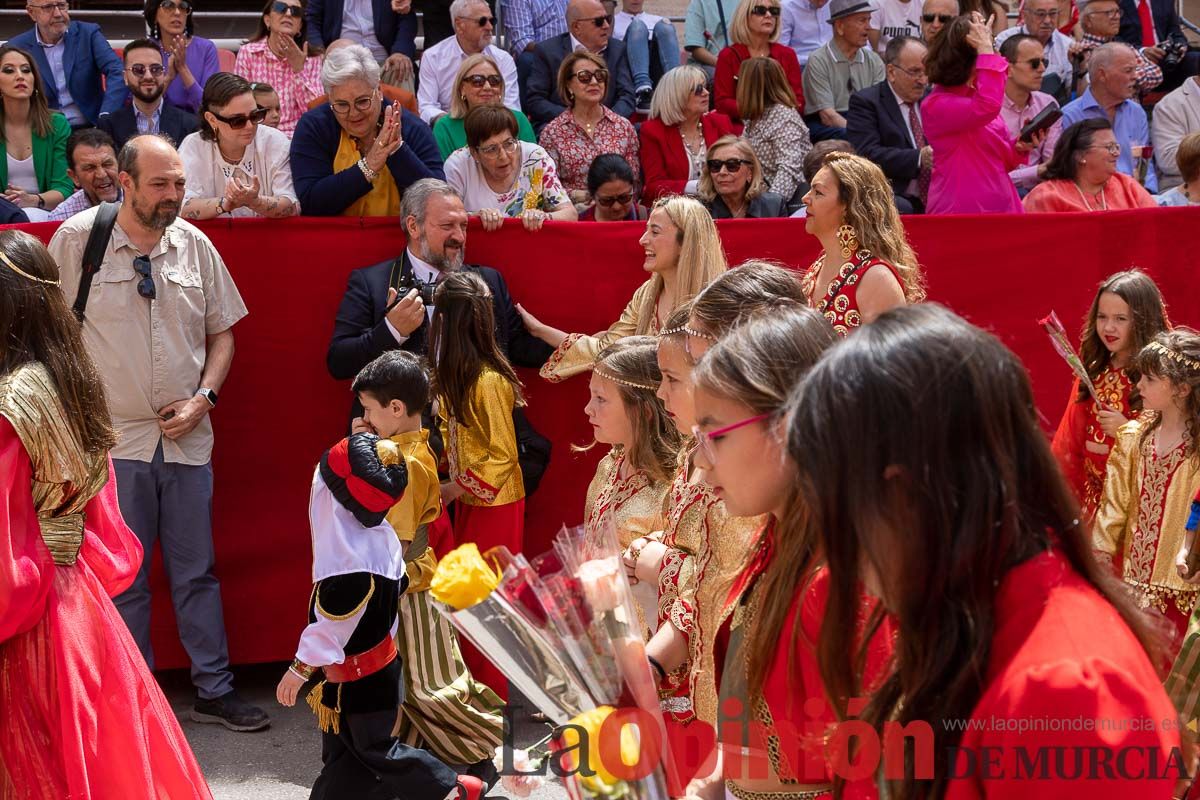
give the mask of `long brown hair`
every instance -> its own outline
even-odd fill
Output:
[[[750,316],[765,309],[797,304],[803,305],[806,301],[801,280],[796,272],[768,260],[750,259],[720,275],[701,292],[692,303],[690,318],[696,330],[719,338]]]
[[[1187,455],[1200,464],[1200,335],[1194,330],[1181,326],[1172,330],[1159,333],[1134,357],[1132,364],[1140,374],[1150,375],[1169,381],[1174,387],[1187,388],[1188,394],[1184,401],[1183,413],[1189,438]],[[1161,415],[1156,415],[1142,429],[1143,442],[1161,423]]]
[[[433,392],[443,406],[447,416],[466,426],[473,424],[470,414],[470,395],[484,368],[490,368],[512,384],[517,407],[524,405],[523,387],[513,368],[496,341],[493,301],[487,285],[475,272],[461,271],[448,274],[442,280],[435,295],[435,309],[430,328],[429,352],[432,364]]]
[[[270,32],[267,27],[265,17],[272,12],[275,0],[265,0],[254,35],[246,41],[252,42],[261,40],[269,36]],[[307,40],[307,13],[302,13],[300,17],[300,28],[293,38],[302,51]],[[308,41],[308,58],[320,55],[324,52],[323,48]],[[305,0],[300,0],[301,10],[305,10]]]
[[[644,471],[656,481],[669,481],[673,474],[682,442],[681,436],[656,394],[662,376],[657,361],[657,338],[649,336],[631,336],[619,340],[600,351],[596,361],[596,374],[613,381],[631,424],[634,439],[625,453],[631,467]]]
[[[112,425],[103,382],[84,345],[80,326],[67,305],[61,289],[52,283],[61,279],[58,267],[43,244],[33,236],[18,230],[0,231],[0,252],[11,264],[0,261],[0,339],[0,375],[7,375],[24,364],[36,362],[44,366],[58,389],[68,422],[86,452],[94,453],[110,449],[118,440]]]
[[[762,116],[774,105],[782,105],[796,110],[798,104],[796,96],[779,62],[770,57],[752,57],[742,62],[739,72],[736,96],[737,107],[742,118],[746,120],[757,119]]]
[[[20,48],[9,45],[0,47],[0,61],[9,53],[16,53],[24,57],[30,67],[33,78],[33,91],[29,100],[30,105],[29,114],[30,123],[35,134],[40,137],[46,137],[50,135],[53,129],[52,118],[53,111],[49,108],[46,98],[43,79],[37,64],[28,52]],[[4,141],[4,127],[5,123],[3,105],[0,102],[0,141]]]
[[[1151,277],[1139,269],[1133,268],[1109,276],[1099,284],[1080,335],[1080,351],[1081,360],[1090,378],[1095,382],[1112,361],[1112,355],[1095,329],[1101,295],[1110,292],[1121,298],[1129,307],[1132,318],[1131,333],[1131,349],[1134,356],[1158,334],[1171,328],[1162,294]],[[1125,371],[1134,387],[1131,397],[1131,405],[1135,411],[1140,410],[1141,403],[1136,384],[1140,375],[1132,361]],[[1078,402],[1090,401],[1090,394],[1086,386],[1081,385],[1077,397]]]
[[[1019,359],[995,338],[936,304],[922,304],[891,309],[831,350],[805,379],[790,405],[788,450],[797,463],[799,500],[829,571],[830,589],[818,650],[822,681],[840,716],[846,714],[845,698],[861,697],[862,644],[855,628],[861,606],[863,565],[872,566],[899,631],[891,671],[858,718],[880,730],[886,721],[932,723],[934,776],[917,780],[908,762],[904,778],[891,782],[889,796],[901,800],[944,796],[951,749],[960,742],[963,731],[938,722],[969,718],[984,690],[995,627],[997,586],[1012,567],[1053,548],[1119,613],[1157,664],[1162,645],[1150,620],[1117,578],[1098,565],[1078,507],[1039,425],[1029,378]]]

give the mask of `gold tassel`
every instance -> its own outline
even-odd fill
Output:
[[[307,698],[307,702],[317,718],[317,723],[320,730],[327,733],[340,734],[340,683],[338,687],[338,708],[331,709],[324,705],[322,701],[324,687],[327,681],[321,681],[312,689]]]

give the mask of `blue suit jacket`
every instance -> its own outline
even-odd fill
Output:
[[[389,54],[402,53],[415,60],[415,40],[417,32],[417,16],[415,12],[403,15],[396,14],[391,8],[390,0],[372,0],[372,13],[375,36]],[[308,38],[310,44],[324,47],[341,36],[345,0],[309,0],[306,10]]]
[[[116,111],[124,105],[128,97],[128,90],[123,78],[123,64],[103,35],[98,25],[91,23],[72,21],[65,34],[65,47],[63,63],[67,87],[73,100],[90,123],[96,124],[100,115]],[[9,40],[8,44],[26,51],[34,58],[41,76],[48,103],[52,109],[60,109],[59,91],[47,57],[36,39],[36,27]],[[102,90],[101,75],[107,76],[107,90]]]
[[[566,33],[538,43],[533,51],[534,61],[527,84],[527,101],[523,109],[539,132],[542,127],[565,110],[558,93],[557,74],[561,64],[571,50],[570,34]],[[632,75],[623,41],[610,38],[604,55],[610,75],[604,104],[619,116],[628,117],[634,113],[636,101]]]
[[[339,146],[341,129],[329,105],[325,103],[305,113],[299,121],[292,139],[290,157],[294,186],[300,201],[303,214],[311,216],[333,216],[342,214],[349,205],[370,191],[371,185],[356,165],[335,173],[332,165]],[[387,159],[386,166],[401,193],[416,180],[432,177],[445,180],[442,157],[431,130],[419,117],[406,110],[402,110],[401,134],[404,145]],[[391,104],[384,100],[384,109]]]

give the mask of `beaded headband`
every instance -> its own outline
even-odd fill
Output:
[[[1158,342],[1150,342],[1147,346],[1162,355],[1178,363],[1191,369],[1200,370],[1200,362],[1194,358],[1174,350]]]
[[[633,388],[651,391],[657,391],[658,386],[646,385],[623,379],[615,375],[602,367],[598,365],[594,368],[594,372],[604,378],[618,384]]]
[[[51,280],[38,277],[26,272],[18,267],[3,251],[0,251],[0,260],[12,270],[21,276],[35,282],[51,286],[61,286],[61,280]]]
[[[685,334],[710,341],[717,341],[717,337],[691,328],[685,325],[660,331],[658,335],[661,338],[682,334]]]

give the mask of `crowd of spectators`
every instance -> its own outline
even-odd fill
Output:
[[[506,42],[499,43],[497,9],[486,0],[455,0],[443,9],[406,0],[266,0],[256,30],[222,69],[218,47],[198,29],[190,0],[145,0],[145,35],[115,51],[97,25],[74,20],[63,0],[28,0],[33,27],[0,47],[0,112],[6,157],[1,163],[3,220],[65,219],[121,192],[109,168],[127,139],[144,132],[167,135],[182,156],[189,186],[184,216],[397,215],[406,188],[422,178],[447,178],[489,227],[516,216],[534,230],[546,219],[631,219],[666,193],[696,196],[718,217],[802,215],[806,160],[815,145],[829,140],[880,165],[890,182],[899,213],[973,213],[1102,209],[1191,203],[1184,139],[1200,130],[1200,55],[1190,49],[1174,6],[1165,0],[1023,0],[1012,26],[1002,4],[988,0],[691,0],[680,40],[672,22],[644,10],[644,1],[582,0],[499,0]],[[416,11],[424,15],[419,49]]]

